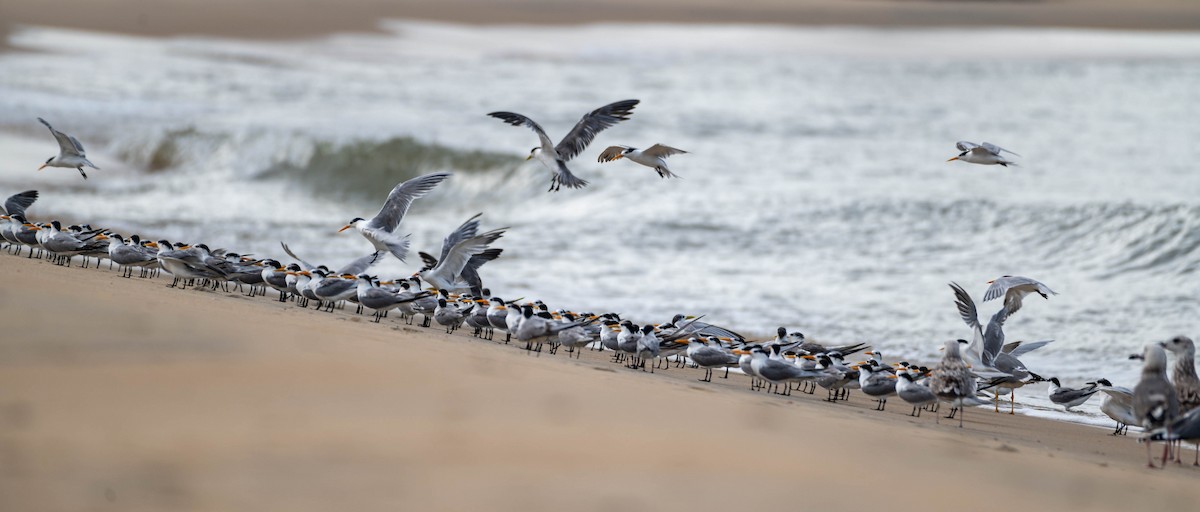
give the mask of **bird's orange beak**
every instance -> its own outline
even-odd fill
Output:
[[[340,230],[339,228],[338,233],[342,232],[353,227],[352,225],[344,225]]]
[[[49,165],[44,163],[42,164],[41,164],[37,170],[40,171]]]
[[[949,162],[954,161],[960,159],[956,156],[947,160],[947,162]]]

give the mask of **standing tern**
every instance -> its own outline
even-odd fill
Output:
[[[1004,296],[1004,305],[1008,316],[1015,314],[1021,307],[1024,296],[1036,292],[1045,299],[1050,295],[1058,295],[1042,282],[1027,277],[1006,275],[1002,277],[989,282],[990,286],[986,291],[983,298],[985,302]]]
[[[1171,424],[1179,414],[1179,404],[1174,387],[1167,379],[1166,374],[1167,357],[1164,349],[1160,343],[1150,343],[1145,346],[1141,354],[1130,356],[1131,359],[1141,359],[1144,363],[1139,382],[1133,390],[1133,408],[1135,417],[1146,432],[1165,427]],[[1154,468],[1150,442],[1146,442],[1147,448],[1148,466]],[[1162,462],[1164,468],[1168,457],[1169,442],[1164,447]],[[1171,430],[1167,429],[1166,436],[1170,435]]]
[[[685,355],[699,366],[705,369],[705,376],[699,381],[706,382],[711,382],[713,369],[724,367],[726,371],[725,378],[727,378],[729,368],[738,365],[739,356],[727,351],[718,344],[714,345],[709,344],[697,337],[693,336],[688,339],[688,347]]]
[[[986,165],[1017,166],[1015,162],[1006,159],[1001,156],[1001,152],[1006,152],[1015,156],[1021,156],[1021,155],[987,142],[981,144],[977,144],[967,141],[958,141],[955,146],[961,153],[954,157],[950,158],[947,162],[958,160],[963,162]]]
[[[678,178],[679,176],[671,172],[667,165],[666,158],[676,154],[686,154],[686,151],[656,143],[643,151],[633,147],[620,145],[607,147],[598,157],[598,162],[610,162],[625,158],[635,163],[654,169],[661,178]]]
[[[540,145],[531,150],[527,160],[536,158],[549,168],[554,174],[549,191],[556,191],[564,185],[570,188],[583,188],[589,183],[577,177],[567,168],[566,163],[580,153],[591,143],[598,133],[620,122],[628,119],[639,100],[633,99],[620,101],[601,107],[583,116],[571,131],[555,146],[542,127],[531,119],[521,114],[501,111],[487,114],[514,126],[525,126],[533,130],[539,137]]]
[[[1062,406],[1067,412],[1072,408],[1083,404],[1099,391],[1095,383],[1090,383],[1087,387],[1075,389],[1063,386],[1057,377],[1053,377],[1049,379],[1050,384],[1048,391],[1049,398],[1052,403]]]
[[[80,142],[75,137],[67,135],[55,129],[46,121],[40,117],[36,118],[49,129],[59,144],[59,155],[50,158],[38,168],[39,171],[46,167],[75,168],[86,181],[87,176],[83,169],[84,166],[100,170],[86,158],[85,150]]]
[[[1106,379],[1102,378],[1092,383],[1098,387],[1099,391],[1105,394],[1099,409],[1118,424],[1112,435],[1120,435],[1127,431],[1129,425],[1138,423],[1133,411],[1133,391],[1125,387],[1114,386]]]
[[[395,232],[413,202],[426,194],[451,175],[451,173],[433,173],[410,179],[399,184],[393,188],[379,212],[372,219],[355,218],[341,228],[339,232],[353,228],[357,230],[379,251],[387,251],[403,262],[407,254],[409,243],[408,237]]]

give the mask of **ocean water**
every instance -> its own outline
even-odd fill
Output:
[[[971,336],[956,314],[948,282],[960,282],[980,300],[988,280],[1007,274],[1034,276],[1061,293],[1047,301],[1035,296],[1005,324],[1008,340],[1056,339],[1056,343],[1024,358],[1031,370],[1075,385],[1101,377],[1132,387],[1139,365],[1126,359],[1143,344],[1179,334],[1200,335],[1200,145],[1200,33],[1027,29],[914,30],[703,25],[474,26],[394,21],[380,33],[283,42],[188,38],[144,38],[39,27],[19,29],[8,42],[20,50],[0,55],[0,194],[38,188],[44,196],[29,212],[277,257],[282,240],[307,259],[336,264],[371,251],[365,240],[353,233],[334,234],[348,219],[373,215],[393,184],[423,173],[450,169],[456,176],[414,207],[402,228],[413,233],[414,249],[436,251],[445,233],[478,211],[486,229],[508,225],[503,258],[483,268],[484,281],[500,296],[540,297],[552,304],[658,322],[685,311],[757,336],[783,325],[823,341],[870,341],[890,359],[935,361],[942,340]],[[642,99],[631,120],[601,134],[570,166],[592,186],[547,195],[549,171],[523,158],[537,142],[533,133],[485,116],[496,109],[526,113],[558,138],[587,110],[626,97]],[[670,161],[680,180],[666,180],[628,161],[598,164],[595,156],[609,143],[644,147],[659,142],[691,151]],[[84,183],[73,170],[33,171],[57,150],[36,116],[81,139],[100,168]],[[1019,168],[946,163],[963,140],[989,141],[1021,153]],[[1017,397],[1031,412],[1048,410],[1042,386]],[[392,261],[375,268],[384,275],[412,273],[420,265],[414,253],[407,265]],[[1057,416],[1096,423],[1098,399],[1077,415]],[[980,304],[985,320],[1000,305]]]

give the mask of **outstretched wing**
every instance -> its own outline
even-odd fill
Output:
[[[24,215],[26,209],[32,205],[38,198],[38,192],[35,190],[31,190],[22,192],[9,197],[4,204],[4,210],[7,215]]]
[[[439,260],[433,256],[429,254],[422,251],[418,253],[422,261],[423,267],[417,272],[424,272],[432,269],[436,267]]]
[[[683,154],[688,152],[686,151],[660,144],[654,144],[654,145],[642,152],[649,156],[663,158],[678,154]]]
[[[445,257],[439,262],[435,272],[444,272],[453,279],[457,279],[462,273],[471,257],[485,252],[490,244],[503,235],[505,228],[500,228],[462,241],[452,247]]]
[[[974,301],[966,291],[961,286],[956,283],[952,282],[950,286],[954,292],[956,298],[955,302],[960,316],[967,325],[972,328],[977,329],[981,328],[981,324],[979,323],[977,310]]]
[[[371,254],[354,260],[337,271],[338,274],[349,274],[356,275],[361,274],[389,253],[385,251],[378,251]]]
[[[478,213],[466,221],[444,239],[440,255],[440,259],[444,259],[451,248],[458,243],[462,241],[475,236],[479,225],[478,219],[483,213]],[[437,260],[433,260],[435,266]],[[421,260],[425,261],[424,256]]]
[[[628,118],[639,101],[635,99],[616,102],[599,108],[583,116],[575,126],[559,143],[554,149],[562,160],[567,161],[581,153],[592,141],[598,133]]]
[[[60,151],[64,154],[73,154],[83,156],[84,151],[81,144],[72,137],[54,129],[49,123],[42,118],[38,117],[37,119],[48,128],[56,139],[60,147]]]
[[[524,126],[533,130],[539,137],[543,151],[551,151],[555,148],[553,143],[546,133],[543,128],[531,119],[523,115],[511,112],[500,111],[490,113],[487,115],[500,119],[506,123],[515,126]]]
[[[287,254],[293,259],[301,263],[305,270],[311,270],[317,267],[295,255],[285,243],[281,241],[281,245],[286,254]]]
[[[452,174],[443,172],[424,175],[408,180],[397,185],[390,193],[385,203],[377,215],[369,221],[368,227],[385,231],[390,233],[395,230],[414,201],[426,194]]]
[[[1021,155],[1006,149],[993,144],[986,142],[984,142],[980,145],[984,148],[989,152],[995,155],[999,156],[1000,152],[1006,152],[1016,156],[1021,156]]]
[[[998,354],[1000,354],[1004,344],[1003,324],[1007,318],[1008,313],[1005,308],[1002,308],[995,313],[989,322],[983,337],[983,347],[982,360],[984,364],[991,365]]]
[[[1041,340],[1043,341],[1030,342],[1018,341],[1006,344],[1002,347],[1002,352],[1007,353],[1015,357],[1019,357],[1025,354],[1042,347],[1054,341],[1055,340]]]
[[[603,151],[602,151],[597,160],[599,162],[610,162],[615,160],[622,155],[623,155],[625,150],[630,148],[627,146],[622,146],[619,145],[615,146],[610,146]]]

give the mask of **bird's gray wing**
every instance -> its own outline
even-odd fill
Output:
[[[415,200],[423,196],[451,175],[451,173],[442,172],[429,174],[410,179],[397,185],[390,193],[385,203],[377,215],[368,222],[368,227],[385,231],[389,233],[393,232]]]
[[[378,251],[371,254],[354,260],[337,271],[338,274],[348,274],[357,275],[362,273],[389,253],[385,251]]]
[[[961,318],[970,327],[976,329],[981,328],[975,303],[968,293],[962,287],[956,283],[952,282],[950,286],[954,292],[956,299],[956,305]]]
[[[978,145],[972,142],[966,141],[958,141],[956,144],[957,149],[964,152],[969,151],[978,146]]]
[[[427,253],[423,252],[418,252],[419,256],[422,260],[423,266],[418,272],[424,272],[432,269],[437,266],[439,260],[431,255]]]
[[[1005,344],[1001,351],[1007,353],[1015,357],[1019,357],[1025,354],[1042,347],[1054,341],[1055,340],[1041,340],[1043,341],[1029,342],[1019,341]]]
[[[462,241],[475,236],[479,225],[478,219],[483,213],[478,213],[466,221],[444,239],[440,254],[440,259],[444,259],[451,248],[458,243]]]
[[[559,143],[555,149],[561,159],[567,161],[581,153],[592,141],[598,133],[624,120],[628,119],[639,100],[633,99],[620,101],[603,106],[583,116],[575,126]]]
[[[462,280],[470,286],[472,295],[480,296],[482,292],[482,282],[478,272],[479,267],[488,262],[497,259],[504,250],[500,248],[490,248],[480,253],[469,258],[461,273]]]
[[[26,209],[32,205],[38,198],[38,192],[35,190],[31,190],[22,192],[9,197],[4,204],[4,209],[7,215],[24,215]]]
[[[287,245],[287,244],[281,241],[281,245],[286,254],[295,260],[301,263],[305,270],[310,270],[316,268],[316,266],[300,258],[293,253]]]
[[[490,113],[487,115],[500,119],[506,123],[515,126],[525,126],[533,130],[539,137],[543,151],[554,151],[554,144],[542,127],[531,119],[523,115],[511,112],[500,111]]]
[[[597,160],[599,162],[610,162],[621,156],[628,147],[619,145],[615,146],[610,146],[601,152]]]
[[[65,154],[81,154],[82,149],[76,149],[76,143],[68,135],[56,130],[46,121],[39,117],[37,119],[48,128],[56,139],[60,147],[60,151]]]
[[[983,355],[982,359],[985,364],[990,365],[997,355],[1000,354],[1004,343],[1003,325],[1007,317],[1008,313],[1006,308],[1002,308],[995,313],[989,322],[983,337]]]
[[[686,151],[656,143],[649,148],[643,151],[643,153],[649,156],[665,158],[677,154],[683,154],[688,152]]]
[[[1011,277],[1003,277],[993,281],[985,292],[982,301],[986,302],[1000,297],[1004,295],[1013,283],[1010,282]]]
[[[81,156],[85,154],[85,151],[82,145],[78,140],[78,139],[73,136],[68,136],[70,141]]]
[[[1016,156],[1021,156],[1021,155],[1006,149],[993,144],[986,142],[984,142],[980,145],[984,148],[989,152],[995,155],[999,156],[1001,151],[1009,153]]]
[[[1098,390],[1105,393],[1114,399],[1119,401],[1120,403],[1131,404],[1133,397],[1133,391],[1124,387],[1102,387]]]
[[[488,249],[488,245],[503,235],[505,228],[488,232],[460,242],[453,247],[439,263],[435,272],[445,271],[455,278],[459,278],[471,257],[482,253]]]

